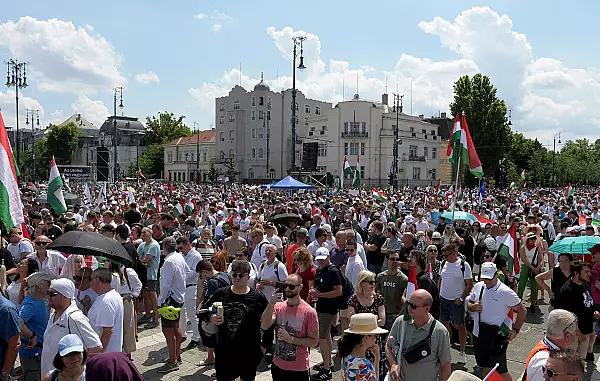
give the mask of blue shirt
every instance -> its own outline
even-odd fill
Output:
[[[19,316],[24,322],[28,329],[36,334],[36,347],[27,350],[28,340],[23,338],[19,352],[20,356],[26,358],[30,358],[41,354],[44,335],[49,318],[48,310],[44,300],[35,299],[30,295],[26,295],[20,307],[20,312]]]
[[[140,259],[144,259],[148,254],[152,257],[150,266],[147,266],[147,280],[158,280],[158,273],[160,258],[160,246],[156,240],[152,240],[150,244],[146,244],[146,242],[142,242],[139,246],[137,250],[138,255]]]
[[[6,350],[7,350],[7,341],[11,338],[20,333],[19,315],[16,306],[10,301],[1,295],[0,296],[0,321],[2,322],[0,325],[0,368],[2,368]]]

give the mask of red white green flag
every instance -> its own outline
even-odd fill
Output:
[[[482,165],[477,155],[473,141],[470,134],[465,116],[463,115],[461,119],[457,113],[455,120],[451,138],[448,143],[447,150],[447,156],[452,164],[458,161],[459,156],[462,162],[468,165],[470,172],[475,176],[479,178],[483,177]]]
[[[6,230],[24,222],[23,209],[17,179],[17,168],[12,154],[12,150],[1,113],[0,114],[0,205],[0,218],[3,222]]]
[[[574,194],[574,187],[570,184],[566,187],[565,192],[565,197],[572,197]]]
[[[388,198],[388,196],[382,192],[376,189],[377,188],[372,188],[372,193],[373,197],[376,201],[383,202],[387,202]]]
[[[408,281],[406,291],[406,296],[405,300],[408,302],[409,298],[413,291],[417,290],[418,286],[416,276],[416,271],[414,265],[410,264],[409,270]],[[408,311],[408,303],[404,303],[404,321],[411,321],[412,318]]]

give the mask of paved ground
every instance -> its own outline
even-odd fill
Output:
[[[206,353],[204,349],[195,349],[183,352],[182,357],[183,363],[179,371],[164,375],[158,374],[155,370],[162,365],[162,360],[167,357],[165,340],[158,328],[152,330],[140,331],[140,340],[138,344],[138,351],[134,353],[134,361],[146,380],[209,380],[212,368],[197,366],[200,362],[206,358]],[[528,314],[525,324],[517,338],[508,348],[508,365],[510,373],[515,381],[519,380],[524,368],[524,363],[532,347],[543,337],[545,324],[544,317],[547,313],[548,305],[540,305],[541,312],[534,314]],[[453,364],[453,369],[460,369],[469,371],[481,376],[474,370],[475,362],[472,348],[467,346],[467,366]],[[589,363],[588,368],[587,380],[600,381],[600,373],[596,369],[600,369],[600,360],[595,364]],[[257,377],[257,381],[270,380],[270,373],[267,365],[261,364]],[[314,349],[311,353],[311,364],[318,364],[321,360],[319,352]],[[341,381],[341,373],[339,369],[339,360],[337,360],[334,381]],[[454,361],[458,354],[457,346],[453,346],[452,353]],[[600,354],[600,346],[596,349]]]

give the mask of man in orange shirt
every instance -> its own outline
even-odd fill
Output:
[[[288,248],[286,252],[286,265],[288,274],[294,273],[293,268],[294,258],[293,253],[299,248],[304,246],[308,235],[308,231],[304,228],[300,228],[296,233],[296,239],[294,243],[290,246]]]

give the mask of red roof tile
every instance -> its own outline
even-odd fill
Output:
[[[198,138],[200,143],[214,143],[216,136],[216,130],[208,130],[204,131],[199,131],[199,139],[197,134],[193,134],[192,136],[176,139],[166,144],[168,145],[175,145],[194,144],[198,143]]]

